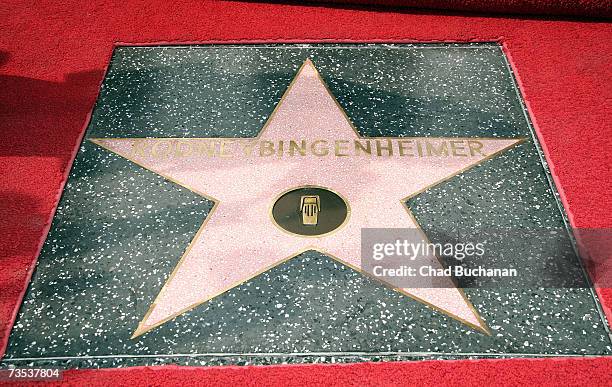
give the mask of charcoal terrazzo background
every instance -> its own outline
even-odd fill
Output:
[[[308,252],[183,315],[136,340],[128,339],[209,211],[212,203],[85,140],[78,154],[35,273],[9,341],[5,362],[26,358],[110,356],[104,359],[72,360],[92,367],[159,363],[166,354],[216,354],[214,363],[242,363],[241,353],[249,353],[248,362],[272,362],[264,353],[282,354],[281,361],[302,362],[296,353],[331,354],[324,361],[368,358],[354,353],[402,352],[406,356],[449,356],[545,354],[611,354],[610,339],[590,289],[467,289],[467,294],[493,332],[488,337],[387,288],[315,252]],[[564,228],[563,218],[548,182],[500,47],[493,44],[439,45],[289,46],[125,47],[116,49],[85,137],[255,137],[305,59],[310,57],[344,109],[363,136],[529,137],[530,141],[408,201],[420,224],[433,241],[437,229],[491,227]],[[556,264],[582,275],[576,259],[570,252],[557,259]],[[191,365],[194,360],[173,357],[174,362]]]

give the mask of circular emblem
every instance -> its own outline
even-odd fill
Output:
[[[292,189],[281,194],[274,203],[272,209],[272,217],[275,224],[285,231],[302,236],[319,236],[327,234],[337,229],[347,221],[350,211],[347,201],[338,194],[326,188],[314,186],[305,186]]]

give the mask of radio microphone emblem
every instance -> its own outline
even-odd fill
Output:
[[[320,197],[317,195],[310,196],[301,196],[300,212],[302,213],[302,221],[303,225],[317,226],[318,222],[318,214],[320,211]]]

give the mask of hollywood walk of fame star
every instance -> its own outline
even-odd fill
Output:
[[[95,143],[215,202],[214,206],[134,333],[136,337],[307,250],[317,250],[356,270],[361,270],[360,240],[362,228],[420,228],[405,204],[407,199],[472,167],[519,143],[522,139],[475,138],[478,148],[453,157],[435,154],[430,157],[401,156],[397,153],[366,157],[343,151],[326,158],[314,152],[287,156],[278,144],[291,138],[335,145],[340,138],[343,146],[350,141],[362,139],[327,87],[310,60],[306,60],[256,139],[230,139],[236,144],[231,154],[222,148],[215,157],[203,157],[209,147],[212,139],[172,138],[89,139]],[[269,215],[277,197],[288,189],[305,186],[324,187],[341,195],[350,207],[350,216],[339,228],[328,234],[304,237],[283,231]],[[448,286],[433,288],[403,288],[397,290],[481,332],[488,333],[486,325],[463,292],[449,280]],[[277,145],[274,152],[263,153],[252,150],[255,142]],[[435,255],[420,255],[416,260],[436,267],[442,267]],[[460,141],[456,138],[428,138],[431,142]]]

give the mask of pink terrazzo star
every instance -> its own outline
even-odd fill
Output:
[[[360,269],[360,241],[362,228],[419,228],[415,220],[403,203],[406,198],[417,194],[519,143],[522,139],[490,139],[474,138],[474,149],[455,138],[427,138],[433,144],[457,142],[459,150],[456,155],[431,155],[419,158],[422,149],[416,149],[417,142],[426,139],[404,138],[413,141],[411,150],[401,155],[396,148],[391,156],[383,148],[379,156],[374,148],[371,155],[357,154],[352,149],[352,141],[361,139],[345,114],[326,87],[311,61],[306,60],[258,137],[251,139],[91,139],[95,143],[203,196],[214,200],[216,204],[133,335],[138,336],[216,296],[309,249],[315,249],[331,256],[354,269]],[[328,188],[342,195],[352,209],[348,221],[333,233],[319,237],[302,237],[284,232],[273,222],[270,213],[275,200],[281,193],[295,187],[315,185]],[[441,288],[402,288],[401,292],[478,330],[487,333],[487,327],[461,290],[453,286],[449,279],[449,286]],[[321,148],[309,147],[309,152],[289,154],[290,139],[306,140],[309,145],[329,144],[328,154],[322,155]],[[423,255],[416,259],[435,267],[441,267],[436,257]],[[379,139],[384,146],[389,139]],[[334,149],[340,138],[339,150]],[[280,141],[285,144],[280,151]]]

